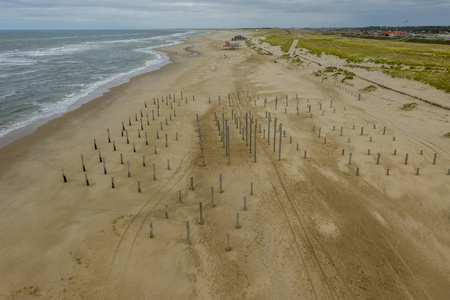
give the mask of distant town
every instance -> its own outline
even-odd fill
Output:
[[[341,28],[330,26],[332,27],[313,28],[309,27],[305,28],[290,27],[292,28],[286,28],[286,30],[304,29],[303,30],[315,31],[320,34],[327,35],[333,35],[338,34],[352,36],[358,36],[389,37],[402,37],[422,39],[441,39],[450,40],[450,26],[408,26],[398,27],[376,26],[357,28]]]

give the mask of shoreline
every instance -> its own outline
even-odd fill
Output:
[[[128,78],[127,77],[117,78],[95,89],[87,95],[82,97],[69,106],[65,112],[57,113],[47,117],[39,118],[24,126],[13,130],[0,138],[0,149],[8,145],[21,138],[32,134],[40,127],[55,119],[63,117],[66,114],[80,108],[85,104],[95,100],[101,97],[116,87],[129,83],[132,79],[141,75],[146,74],[160,70],[163,67],[172,63],[171,59],[167,52],[161,49],[167,49],[169,52],[171,47],[172,47],[184,44],[186,40],[195,37],[208,34],[209,32],[189,37],[182,40],[181,41],[169,46],[165,46],[152,49],[157,53],[163,55],[163,62],[155,66],[147,67],[150,69],[143,71],[139,71]]]

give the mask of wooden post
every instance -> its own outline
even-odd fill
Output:
[[[273,148],[273,152],[275,152],[276,142],[276,135],[277,123],[277,119],[275,116],[274,125],[274,137]]]
[[[103,164],[104,174],[107,174],[106,165],[106,161],[104,156],[103,159]]]
[[[133,144],[133,152],[136,152],[136,149],[134,141]]]
[[[253,195],[253,183],[250,183],[251,195]]]
[[[408,160],[408,152],[405,157],[405,166],[407,164]]]
[[[364,127],[361,127],[361,137],[363,135]]]
[[[228,232],[227,235],[227,246],[225,250],[228,251],[232,250],[231,249],[230,244],[230,237]]]
[[[437,154],[436,152],[434,155],[433,162],[433,164],[436,164]]]
[[[352,153],[350,153],[349,156],[349,165],[351,165]]]
[[[86,173],[86,168],[85,167],[83,154],[81,154],[82,169],[84,173],[85,171]]]
[[[165,208],[165,218],[168,219],[169,218],[168,211],[168,206],[166,203]]]
[[[167,169],[170,170],[170,161],[171,160],[167,159]]]
[[[154,224],[150,223],[150,233],[149,237],[152,238],[154,237],[153,232],[153,225]]]
[[[109,128],[107,128],[107,131],[108,143],[112,142],[111,141],[110,136],[110,132]]]
[[[249,152],[251,155],[252,151],[252,128],[253,118],[250,118],[250,127],[249,142],[250,146],[249,144]]]
[[[131,126],[131,117],[129,117],[129,126]]]
[[[215,207],[214,198],[214,189],[215,188],[211,187],[211,205],[210,203],[211,207]]]
[[[255,123],[254,138],[254,162],[256,162],[256,146],[257,138],[256,140],[257,130],[257,121],[255,118]]]
[[[370,149],[368,149],[368,153],[366,154],[370,155],[370,151],[371,153]]]
[[[308,158],[307,157],[307,151],[305,149],[304,154],[304,159]]]
[[[244,205],[243,210],[246,211],[247,209],[247,200],[246,196],[243,197]]]
[[[394,150],[394,155],[398,154],[397,153],[397,150],[395,148]]]
[[[390,171],[389,167],[388,169],[387,167],[387,171],[386,175],[389,175]]]
[[[122,165],[123,163],[123,155],[124,154],[120,153],[120,161]]]
[[[279,147],[279,160],[281,160],[281,144],[282,138],[281,134],[282,130],[282,125],[280,122],[279,126],[280,130]]]
[[[113,189],[115,188],[114,177],[113,175],[111,178],[111,185]]]
[[[386,131],[386,126],[384,126],[383,133],[384,136]]]
[[[141,130],[143,130],[143,120],[144,119],[140,118]],[[141,112],[142,114],[142,111]]]
[[[152,164],[153,172],[153,180],[156,181],[156,169],[155,164]]]
[[[138,193],[142,192],[141,191],[140,181],[136,182],[138,183]]]
[[[67,181],[67,178],[65,174],[65,170],[63,168],[62,171],[63,180],[66,184]]]
[[[95,140],[94,138],[94,149],[97,150],[96,138]]]
[[[157,147],[158,146],[154,145],[154,153],[157,154]]]
[[[377,163],[378,165],[380,161],[380,157],[381,155],[379,152],[377,155]]]
[[[182,197],[181,190],[179,190],[179,202],[182,203]]]
[[[100,163],[101,161],[102,163],[102,158],[100,150],[98,153]]]
[[[116,148],[115,141],[113,141],[113,151],[116,151]]]
[[[270,145],[270,125],[271,119],[271,115],[269,112],[268,121],[268,145]]]
[[[127,165],[128,177],[131,177],[130,168],[130,163],[131,162],[127,161]]]
[[[194,190],[194,184],[193,177],[190,177],[190,183],[191,187],[190,185],[190,190]]]
[[[202,211],[202,202],[199,202],[200,220],[199,223],[201,225],[205,224],[204,223]]]
[[[222,174],[219,174],[219,193],[223,193],[222,182]]]
[[[129,144],[129,141],[128,132],[126,129],[125,131],[127,144]]]
[[[419,175],[419,168],[417,168],[416,173],[416,175]]]
[[[321,127],[319,127],[319,130],[318,137],[321,137]]]
[[[341,127],[340,132],[340,136],[344,135],[343,134],[343,127]]]
[[[186,221],[186,225],[187,241],[188,245],[191,244],[191,239],[189,231],[189,221]]]
[[[236,229],[240,229],[241,227],[239,223],[239,213],[236,213]]]
[[[90,184],[88,178],[87,173],[84,173],[85,177],[86,185],[89,186]]]

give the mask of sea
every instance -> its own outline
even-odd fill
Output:
[[[133,76],[158,69],[171,62],[164,53],[156,51],[155,48],[179,44],[188,37],[204,34],[204,31],[192,30],[78,30],[63,31],[57,30],[33,31],[0,31],[0,139],[31,124],[57,116],[75,108],[79,105],[99,96],[110,88],[126,82]]]

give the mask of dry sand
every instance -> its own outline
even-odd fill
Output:
[[[139,76],[75,110],[40,127],[36,132],[0,149],[0,299],[335,299],[339,298],[450,299],[450,167],[450,139],[442,137],[450,130],[448,111],[381,87],[358,102],[356,92],[369,84],[358,77],[352,86],[330,81],[324,82],[310,74],[322,67],[314,63],[297,66],[280,61],[274,56],[263,56],[245,48],[235,51],[223,51],[221,45],[237,32],[220,32],[190,39],[184,44],[165,49],[173,62],[158,71]],[[449,104],[449,95],[416,82],[390,79],[377,73],[361,75],[411,94]],[[257,132],[257,163],[231,118],[231,109],[244,124],[246,112],[254,117],[266,132]],[[222,113],[230,128],[231,165],[229,164],[215,118],[216,113],[222,129]],[[273,152],[273,122],[275,117],[286,133],[282,138],[282,155],[278,161],[279,132]],[[266,111],[272,115],[271,141],[268,146]],[[416,110],[402,111],[400,106],[410,102],[419,102]],[[86,185],[79,154],[83,154],[90,185]],[[203,203],[204,225],[199,225],[199,202]],[[121,134],[122,121],[129,134],[130,145]],[[202,162],[198,125],[200,129],[206,165]],[[99,150],[106,161],[106,176],[99,160]],[[230,233],[231,251],[226,251],[226,233]],[[155,97],[160,99],[160,117],[156,115]],[[219,174],[223,174],[223,193],[219,193]],[[186,238],[186,220],[190,225],[190,245]],[[236,229],[236,213],[240,213],[241,229]],[[138,137],[142,109],[144,129]],[[154,238],[149,238],[149,223],[154,227]],[[216,207],[210,207],[212,186]],[[126,161],[130,161],[131,177],[127,176]],[[322,57],[330,63],[339,64],[335,58]],[[243,210],[243,196],[247,198],[248,210]],[[152,164],[156,166],[156,182],[153,177]],[[144,132],[148,133],[149,146],[145,144]],[[115,180],[115,189],[111,189],[111,175]],[[194,179],[194,190],[190,189],[190,177]],[[63,183],[62,168],[69,182]],[[110,128],[111,144],[106,138]],[[95,138],[99,149],[93,150]],[[137,189],[138,180],[141,184],[141,193]],[[177,198],[181,189],[182,202]],[[120,152],[125,160],[120,164]],[[164,216],[168,204],[168,219]],[[145,154],[146,166],[141,163]]]

